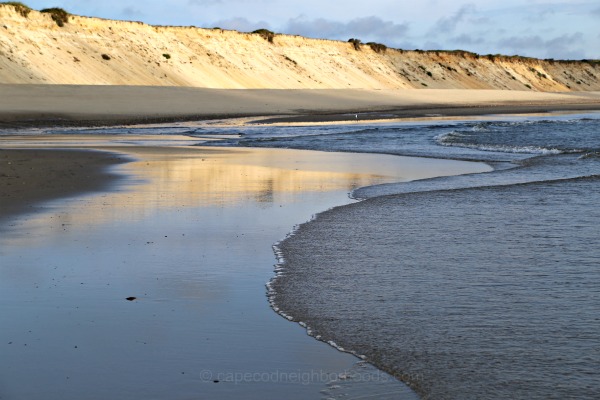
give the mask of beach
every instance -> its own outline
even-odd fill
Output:
[[[0,127],[62,126],[69,125],[84,126],[159,122],[265,116],[276,117],[292,117],[291,122],[336,121],[344,120],[351,121],[358,119],[388,119],[437,115],[458,116],[502,113],[545,112],[560,110],[584,110],[597,109],[600,102],[600,92],[566,92],[560,93],[490,90],[444,89],[415,90],[318,89],[215,89],[177,87],[143,86],[0,84]]]
[[[326,93],[273,91],[241,92],[155,88],[29,87],[11,86],[14,101],[2,103],[1,168],[2,205],[1,228],[3,319],[2,358],[13,362],[3,364],[2,394],[9,397],[111,398],[152,397],[186,398],[199,395],[220,398],[306,398],[366,395],[409,400],[427,392],[416,386],[417,392],[361,359],[307,336],[304,327],[289,323],[271,309],[271,305],[297,322],[312,321],[316,317],[296,312],[290,298],[275,303],[270,285],[268,301],[264,286],[284,264],[271,249],[299,225],[330,208],[355,202],[347,195],[357,188],[372,187],[387,194],[399,182],[429,185],[427,179],[455,175],[466,180],[506,163],[502,157],[485,163],[459,161],[473,157],[467,153],[421,158],[387,155],[330,152],[246,147],[209,147],[212,126],[223,131],[223,136],[249,140],[261,131],[279,125],[304,131],[327,122],[345,120],[355,132],[381,129],[399,117],[426,117],[405,124],[448,123],[444,116],[475,114],[484,119],[492,111],[585,110],[596,107],[597,94],[589,93],[557,98],[547,94],[512,101],[502,92],[449,91],[442,101],[435,92],[379,94],[374,92],[346,91]],[[119,126],[123,122],[185,121],[206,118],[205,123]],[[420,382],[422,372],[386,370],[407,383]],[[356,114],[385,122],[354,121]],[[363,207],[375,214],[383,209],[370,203]],[[82,102],[71,96],[80,90],[88,94]],[[231,122],[210,118],[245,117]],[[87,126],[114,125],[85,131]],[[268,111],[275,103],[282,107],[276,112]],[[189,132],[161,134],[164,130]],[[63,365],[48,372],[48,365]]]
[[[13,193],[11,186],[19,183],[18,197],[3,197],[2,208],[8,207],[2,218],[2,326],[2,343],[3,374],[2,394],[9,397],[118,398],[165,396],[180,399],[199,394],[215,398],[277,398],[317,398],[331,392],[374,393],[412,399],[415,395],[403,384],[354,357],[307,337],[303,328],[287,322],[271,310],[265,294],[265,284],[272,276],[275,259],[271,246],[297,225],[323,209],[350,202],[348,191],[360,186],[422,177],[487,170],[485,165],[394,157],[261,149],[221,149],[192,146],[190,138],[168,137],[161,146],[157,137],[73,135],[18,136],[5,134],[2,139],[2,178],[15,183],[3,187],[3,194]],[[65,190],[42,192],[37,189],[49,181]],[[72,175],[84,163],[86,171]],[[405,171],[420,171],[414,177]]]
[[[365,33],[361,39],[320,39],[259,29],[253,32],[191,26],[166,26],[112,19],[119,10],[103,13],[104,19],[77,15],[59,8],[36,11],[19,2],[0,3],[0,370],[0,399],[330,399],[596,399],[600,390],[599,253],[600,105],[600,69],[588,28],[569,34],[535,25],[544,21],[563,28],[559,15],[573,15],[572,24],[588,24],[594,7],[539,9],[541,17],[523,31],[493,28],[505,13],[464,6],[454,13],[439,6],[431,29],[408,13],[362,15],[359,7],[315,21],[316,37],[331,36],[326,25]],[[186,7],[170,7],[154,20],[169,21],[170,13],[203,12],[196,25],[224,2],[190,2]],[[159,5],[123,8],[119,17],[153,18]],[[425,47],[446,50],[420,50],[413,47],[417,25],[427,31]],[[402,40],[404,49],[368,41],[371,36]],[[510,49],[510,56],[457,50],[453,43],[493,53]],[[288,20],[301,29],[311,15]],[[252,12],[235,23],[252,24]],[[458,32],[473,26],[472,37]]]
[[[138,86],[48,85],[0,84],[0,128],[18,135],[27,132],[33,134],[21,138],[24,146],[46,147],[35,137],[36,129],[47,127],[76,126],[113,126],[117,125],[242,118],[238,123],[265,124],[300,124],[393,121],[405,121],[414,118],[441,118],[503,114],[540,113],[556,111],[582,111],[600,109],[600,92],[547,93],[488,90],[445,89],[441,90],[399,90],[317,89],[307,90],[263,89],[249,90]],[[3,195],[3,208],[0,217],[9,215],[31,202],[59,197],[80,191],[99,190],[113,177],[104,172],[105,167],[124,161],[127,157],[91,152],[45,152],[7,151],[4,147],[0,154],[3,161],[2,181]],[[99,146],[102,142],[90,143],[94,136],[82,139],[85,147]],[[55,136],[49,147],[54,147],[59,139]],[[72,142],[68,147],[77,148]],[[49,162],[53,168],[45,168]],[[20,179],[22,184],[13,184]]]

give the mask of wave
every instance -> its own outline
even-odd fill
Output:
[[[460,139],[468,137],[460,132],[456,131],[450,133],[438,135],[434,138],[439,145],[450,147],[458,147],[471,149],[490,152],[496,152],[522,154],[543,155],[552,155],[574,153],[579,153],[585,151],[581,149],[569,149],[549,148],[537,146],[522,146],[497,144],[469,143]]]
[[[592,159],[596,160],[600,160],[600,152],[589,152],[579,157],[580,160]]]
[[[512,378],[511,363],[517,363],[526,376],[535,376],[539,370],[552,375],[556,370],[533,359],[536,354],[545,354],[546,346],[523,357],[521,352],[505,351],[504,340],[494,342],[497,332],[487,335],[491,329],[464,329],[473,336],[461,335],[457,342],[448,332],[463,329],[465,319],[472,319],[470,326],[489,326],[508,319],[503,308],[495,315],[493,306],[478,300],[492,295],[485,289],[488,279],[502,282],[490,292],[517,296],[524,292],[512,291],[522,282],[512,278],[520,273],[519,268],[510,274],[486,273],[495,269],[479,267],[490,260],[491,265],[512,268],[510,257],[490,257],[494,252],[528,240],[531,245],[544,250],[556,237],[575,238],[582,226],[588,238],[594,226],[582,216],[594,211],[592,190],[600,180],[600,147],[597,143],[598,124],[595,119],[589,127],[556,124],[552,121],[486,122],[437,127],[412,127],[357,130],[351,142],[353,151],[389,152],[390,144],[397,146],[394,151],[418,150],[432,156],[442,154],[449,158],[468,151],[448,148],[462,147],[478,151],[525,154],[530,156],[503,156],[512,162],[512,167],[487,173],[374,186],[353,191],[353,197],[365,201],[332,209],[295,228],[285,239],[273,246],[277,261],[274,278],[266,285],[270,306],[286,319],[297,322],[312,336],[340,350],[357,355],[411,385],[421,394],[451,398],[482,397],[481,387],[488,386],[501,393],[512,390],[503,383]],[[529,320],[528,331],[506,334],[509,344],[534,349],[541,332],[546,332],[546,325],[516,309],[509,317],[522,327]],[[473,303],[462,310],[443,298],[446,294],[423,296],[424,302],[415,301],[421,293],[434,293],[448,284],[434,281],[445,279],[447,270],[460,277],[447,282],[462,282],[465,275],[473,279],[468,288],[458,284],[453,300],[465,301],[464,290],[474,290]],[[341,151],[341,138],[350,138],[349,132],[337,132],[320,143],[318,138],[280,138],[264,144],[311,146]],[[416,276],[415,283],[425,288],[403,298],[410,289],[394,291],[393,286]],[[427,307],[436,300],[453,311],[439,314],[441,321],[431,325],[428,315],[437,315]],[[461,233],[443,238],[421,255],[433,235],[449,231]],[[540,399],[548,396],[542,390],[556,380],[553,376],[535,389]],[[492,356],[508,368],[480,364]],[[457,320],[453,316],[479,306],[484,312],[464,314]],[[546,222],[552,238],[539,229],[540,222]],[[479,240],[482,233],[495,236],[496,240]],[[436,264],[443,273],[426,275]],[[467,270],[481,273],[485,280],[478,280],[478,274],[462,273]],[[536,268],[538,263],[531,263],[523,276]],[[514,209],[522,213],[523,219],[513,217]],[[391,245],[397,237],[402,237],[401,245]],[[566,257],[562,249],[551,256]],[[445,230],[438,229],[441,221],[448,224]],[[581,365],[586,369],[594,363],[585,361]],[[496,304],[504,304],[506,298],[500,296]],[[378,296],[386,284],[386,296]],[[535,219],[552,213],[552,218]],[[466,257],[471,260],[468,265],[461,261]],[[336,280],[339,275],[347,276],[343,281]],[[413,269],[407,268],[412,263],[420,267]],[[423,218],[429,218],[429,225],[423,224]],[[563,392],[577,389],[579,383]],[[574,234],[563,234],[570,227]],[[522,234],[523,238],[517,241],[512,238]],[[576,328],[587,334],[585,326]],[[410,139],[414,147],[405,147]],[[571,221],[580,218],[576,227]],[[429,253],[440,253],[427,259]],[[514,234],[504,235],[504,229]],[[564,223],[553,223],[561,218]]]
[[[339,351],[354,355],[362,360],[366,360],[367,357],[352,350],[346,349],[339,345],[334,340],[325,340],[321,335],[317,333],[306,323],[289,314],[289,312],[284,312],[278,304],[278,297],[280,294],[275,288],[278,282],[285,274],[287,263],[281,245],[286,241],[294,237],[303,226],[312,222],[317,219],[320,213],[312,216],[310,220],[304,223],[294,226],[292,230],[287,234],[285,238],[279,241],[272,246],[277,261],[274,267],[274,275],[265,285],[267,292],[267,297],[271,308],[278,314],[289,321],[295,322],[306,330],[307,335],[330,345]]]

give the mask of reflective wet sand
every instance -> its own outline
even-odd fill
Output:
[[[353,393],[390,393],[397,398],[414,398],[414,394],[401,384],[367,366],[356,364],[358,359],[308,337],[302,327],[286,321],[269,308],[264,285],[273,275],[274,256],[271,245],[285,236],[293,226],[330,207],[350,202],[347,192],[359,186],[425,177],[489,170],[484,164],[425,160],[377,155],[339,154],[267,149],[223,149],[188,147],[143,146],[145,140],[128,137],[128,142],[75,137],[58,142],[60,147],[83,148],[79,143],[133,157],[135,161],[115,167],[112,171],[126,176],[110,191],[44,203],[42,211],[15,218],[5,225],[0,240],[0,360],[0,397],[43,399],[218,398],[315,398],[334,395],[340,386],[346,389],[350,375],[357,384]],[[7,145],[26,146],[25,142],[6,140]],[[52,139],[46,136],[44,147],[52,146]]]

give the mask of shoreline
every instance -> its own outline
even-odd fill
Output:
[[[48,181],[47,177],[42,178],[40,174],[36,172],[37,167],[32,169],[24,164],[27,157],[36,162],[45,171],[56,174],[61,180],[53,181],[54,187],[50,187],[48,192],[39,191],[34,193],[30,199],[31,203],[27,206],[20,200],[13,200],[15,205],[8,207],[4,207],[4,196],[3,201],[2,213],[9,212],[5,215],[0,213],[0,222],[29,212],[44,211],[44,206],[38,207],[43,201],[78,196],[85,193],[102,191],[116,182],[117,175],[111,174],[109,168],[119,163],[126,162],[116,153],[111,153],[109,149],[95,152],[90,148],[83,147],[71,150],[43,149],[32,149],[28,150],[20,149],[0,150],[0,159],[2,163],[9,162],[9,157],[3,157],[10,155],[10,160],[21,160],[21,167],[29,174],[26,182],[30,182],[34,179],[38,179],[38,184]],[[474,115],[490,114],[492,109],[497,110],[501,109],[511,113],[522,112],[542,112],[539,108],[534,111],[533,107],[541,107],[536,105],[522,106],[489,104],[485,106],[478,106],[472,105],[467,107],[449,106],[435,109],[421,108],[417,105],[413,105],[410,111],[404,110],[398,113],[405,113],[400,118],[414,117],[415,110],[427,114],[442,112],[450,114],[453,110],[461,115],[465,112],[472,111]],[[292,122],[306,123],[313,122],[334,122],[346,116],[339,112],[327,115],[309,114],[298,115],[282,120],[268,118],[267,123]],[[559,105],[548,103],[541,108],[545,111],[564,110],[567,105],[563,103]],[[577,107],[590,107],[595,110],[600,109],[596,104],[577,104],[569,106],[574,110],[587,110],[591,109]],[[370,111],[371,120],[379,120],[390,111]],[[48,168],[55,162],[61,162],[61,157],[71,161],[63,164],[61,169]],[[105,114],[101,124],[109,125],[118,121]],[[89,125],[89,119],[80,121],[70,121],[77,126],[84,126]],[[3,177],[4,170],[0,170],[0,176],[5,183],[12,178]],[[7,194],[13,189],[3,185],[3,197],[5,188]],[[51,154],[55,156],[52,161],[46,156]],[[175,121],[182,121],[180,117],[173,117]],[[77,179],[71,174],[76,172]],[[42,125],[25,125],[29,127]],[[0,122],[0,128],[5,128]],[[46,157],[39,157],[42,153]],[[264,120],[256,123],[265,123]],[[148,124],[148,119],[143,121]],[[129,157],[123,154],[123,158]],[[279,313],[274,314],[279,317]],[[42,124],[49,121],[45,120]]]
[[[47,377],[46,363],[66,356],[70,361],[54,372],[53,383],[70,376],[70,388],[61,398],[81,398],[79,390],[88,390],[100,370],[107,374],[103,360],[116,360],[129,371],[125,376],[118,369],[104,377],[117,386],[96,386],[101,391],[114,390],[144,392],[160,389],[141,387],[131,376],[143,375],[178,399],[199,391],[217,399],[242,390],[247,398],[264,398],[264,393],[282,393],[298,399],[315,397],[323,390],[337,390],[323,377],[346,376],[350,370],[360,379],[347,391],[362,390],[367,394],[397,392],[412,398],[407,387],[351,356],[306,336],[305,330],[298,325],[284,323],[265,300],[264,283],[273,276],[273,243],[283,237],[293,225],[309,219],[315,212],[351,201],[346,194],[355,184],[404,179],[403,169],[437,175],[451,169],[474,171],[476,166],[392,156],[339,154],[283,149],[232,149],[105,146],[102,150],[124,153],[135,160],[117,168],[132,185],[125,191],[111,191],[81,200],[73,198],[22,216],[16,226],[7,226],[3,241],[4,273],[25,264],[35,277],[3,281],[3,293],[9,308],[19,315],[5,315],[15,321],[3,335],[4,343],[19,343],[32,337],[38,357],[27,377],[34,381]],[[275,371],[290,374],[304,373],[316,381],[293,387],[293,382],[247,381],[231,386],[230,374],[271,374]],[[25,346],[6,345],[7,360],[22,361],[29,342]],[[37,321],[40,302],[49,306],[50,320]],[[360,385],[367,375],[382,379],[366,387]],[[13,382],[22,382],[18,369],[12,369]],[[51,385],[43,391],[43,397],[58,390]],[[138,298],[131,303],[125,300],[128,295]],[[49,156],[40,160],[50,167]],[[79,151],[64,151],[74,157]],[[163,353],[174,354],[164,361]],[[341,378],[346,386],[351,378]],[[147,362],[156,354],[156,362]],[[223,381],[216,385],[212,377]]]
[[[388,110],[347,113],[319,114],[292,116],[269,117],[252,121],[249,124],[303,124],[324,123],[373,122],[401,122],[405,120],[436,118],[440,119],[451,118],[465,118],[492,115],[502,115],[513,114],[517,115],[534,114],[548,114],[560,112],[573,112],[600,111],[600,104],[581,104],[541,105],[495,105],[473,106],[457,106],[422,108],[405,108],[401,110],[394,109]]]
[[[0,215],[0,222],[29,213],[40,215],[44,214],[44,206],[38,207],[45,201],[78,196],[85,193],[102,191],[111,187],[118,180],[118,175],[112,174],[109,170],[112,166],[126,162],[127,154],[121,158],[117,152],[111,153],[109,148],[98,151],[84,146],[70,150],[42,149],[0,149],[0,160],[2,167],[11,160],[20,160],[20,167],[28,174],[26,180],[28,189],[37,184],[29,186],[29,182],[38,178],[38,186],[49,180],[45,176],[43,179],[37,171],[39,167],[46,172],[55,174],[57,180],[53,181],[54,187],[48,192],[39,191],[32,195],[29,206],[25,205],[22,200],[12,199],[15,205],[8,207],[4,207],[5,203],[4,197],[0,197],[3,205]],[[495,104],[460,106],[456,105],[438,106],[438,108],[418,108],[424,105],[415,105],[407,106],[402,110],[394,111],[396,117],[387,119],[406,118],[442,113],[446,116],[450,113],[455,112],[461,116],[468,112],[473,112],[470,116],[496,113],[489,110],[505,110],[501,113],[538,112],[545,112],[569,109],[573,111],[600,110],[600,103],[571,104],[550,102],[544,105],[501,105]],[[256,121],[253,123],[299,123],[322,122],[336,122],[348,117],[343,111],[329,114],[319,114],[301,113],[288,117],[279,117]],[[0,129],[10,126],[20,128],[45,126],[51,120],[43,120],[29,124],[27,121],[0,122]],[[392,111],[369,111],[369,115],[363,116],[373,122],[389,115]],[[149,123],[149,118],[173,118],[173,121],[183,121],[183,117],[168,116],[156,117],[138,115],[140,123]],[[107,125],[116,124],[119,120],[112,115],[105,114],[102,120],[98,120],[101,125]],[[89,126],[91,120],[65,120],[64,123],[74,126]],[[8,178],[15,172],[7,172],[0,168],[0,183],[6,183],[15,178]],[[55,162],[61,162],[60,157],[70,160],[60,169],[49,168]],[[14,184],[2,186],[2,195],[9,193],[14,187]],[[40,162],[32,170],[25,160],[28,156],[31,161]],[[161,293],[161,297],[156,295],[156,299],[163,299],[168,297]],[[86,187],[83,193],[76,187]],[[55,155],[55,159],[51,161],[50,154]],[[269,191],[265,191],[265,198],[268,198]],[[188,368],[195,368],[199,370],[198,366],[193,365]],[[68,118],[76,118],[78,115],[72,115]],[[142,254],[142,246],[137,253]],[[230,367],[222,367],[224,372]],[[424,115],[416,115],[411,113],[421,113]],[[142,285],[139,290],[146,290]],[[239,117],[247,115],[235,114]],[[0,145],[2,142],[2,136],[0,136]],[[76,178],[70,173],[76,173]],[[220,371],[215,366],[214,371]],[[261,385],[267,387],[266,382]],[[160,122],[169,122],[162,119]],[[14,229],[8,226],[7,230]],[[17,168],[17,163],[12,167]],[[179,204],[171,206],[179,207]],[[169,231],[169,237],[173,236]],[[129,295],[138,293],[126,293]],[[210,340],[216,340],[212,336]],[[44,157],[38,156],[43,153]],[[87,108],[91,104],[86,104]],[[0,111],[0,116],[4,115]],[[162,241],[162,232],[160,237]],[[7,210],[8,214],[4,214]]]
[[[549,113],[559,111],[585,111],[600,110],[600,92],[551,93],[452,89],[388,90],[325,89],[311,90],[240,90],[136,86],[32,85],[0,84],[0,90],[5,95],[0,100],[0,129],[18,134],[28,128],[111,126],[244,118],[243,124],[304,124],[399,121],[417,118],[469,117],[496,114]],[[27,156],[31,170],[23,169],[15,176],[16,161],[25,150],[0,148],[2,200],[3,206],[0,212],[0,220],[33,209],[41,202],[81,193],[101,191],[117,179],[108,171],[109,167],[123,161],[118,155],[85,149],[56,150],[40,149],[35,157]],[[47,159],[40,154],[53,154],[58,158],[51,170],[44,169]],[[41,169],[52,179],[42,179],[39,174]],[[18,188],[14,182],[22,183]]]
[[[600,111],[600,102],[596,104],[568,104],[502,105],[491,105],[469,106],[465,105],[420,107],[419,106],[376,110],[362,109],[350,109],[332,112],[319,112],[301,113],[297,115],[285,114],[252,113],[246,114],[237,113],[229,114],[187,114],[167,116],[128,116],[124,117],[112,115],[93,116],[79,115],[35,113],[22,113],[3,115],[0,111],[0,129],[56,128],[65,127],[79,128],[90,127],[101,127],[171,123],[199,121],[247,119],[246,124],[294,124],[366,122],[386,122],[435,117],[435,118],[472,117],[489,115],[512,114],[518,115],[543,113]]]
[[[0,88],[12,87],[13,94],[18,93],[15,108],[26,107],[32,91],[49,90],[55,94],[41,103],[61,108],[62,119],[56,119],[42,110],[43,106],[32,104],[31,108],[39,108],[36,112],[26,113],[8,110],[0,98],[0,130],[15,130],[15,134],[24,129],[49,127],[85,127],[146,124],[218,119],[244,119],[243,124],[251,125],[270,124],[276,125],[311,124],[402,121],[417,118],[433,118],[472,117],[497,114],[519,114],[588,111],[600,111],[600,92],[582,92],[570,97],[581,100],[573,104],[554,100],[541,104],[495,104],[491,103],[464,105],[460,104],[447,104],[442,106],[426,105],[413,100],[401,109],[371,109],[361,112],[299,110],[295,114],[279,115],[270,115],[262,109],[254,115],[231,111],[239,105],[240,99],[225,106],[218,100],[217,105],[227,111],[223,114],[172,115],[140,112],[136,117],[115,115],[96,107],[106,102],[108,93],[119,94],[123,88],[130,96],[148,89],[156,94],[162,92],[165,88],[143,87],[85,87],[58,85],[48,88],[41,85],[0,85]],[[87,146],[80,148],[69,146],[68,149],[41,147],[37,149],[20,149],[0,147],[0,182],[2,207],[0,211],[0,221],[31,211],[35,212],[37,206],[45,202],[87,193],[100,192],[108,188],[120,177],[110,172],[110,167],[127,161],[127,156]],[[96,108],[96,114],[69,114],[64,107],[72,105],[77,96],[65,102],[65,96],[79,90],[91,94],[101,95],[80,105],[80,110],[90,111]],[[314,97],[331,96],[331,92],[351,94],[352,101],[356,101],[357,90],[317,91],[307,92],[319,92],[308,96],[308,100]],[[206,102],[207,94],[221,92],[231,97],[231,91],[206,89],[197,91],[193,97],[199,96]],[[279,96],[290,94],[286,90],[259,91],[272,101],[273,91]],[[496,91],[482,91],[485,98],[493,99]],[[167,88],[167,92],[173,89],[175,94],[192,88]],[[442,90],[453,94],[473,91]],[[23,167],[24,162],[30,163],[29,169]],[[234,97],[244,93],[238,90]],[[47,169],[49,160],[53,167]],[[373,91],[365,91],[371,95]]]

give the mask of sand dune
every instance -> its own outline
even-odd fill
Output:
[[[271,43],[259,35],[214,29],[203,29],[192,27],[158,27],[136,22],[126,22],[76,16],[70,16],[64,27],[59,27],[48,14],[32,11],[25,18],[11,6],[0,4],[0,83],[169,86],[235,89],[404,89],[414,88],[455,89],[491,89],[535,91],[600,91],[600,65],[596,62],[563,62],[511,57],[482,57],[466,52],[425,52],[388,49],[384,52],[377,52],[367,45],[362,45],[357,51],[351,43],[337,41],[309,39],[297,36],[276,35]]]
[[[517,57],[486,57],[464,52],[428,52],[395,50],[375,51],[368,44],[356,48],[352,43],[276,34],[271,42],[258,34],[191,27],[158,27],[140,23],[73,16],[60,28],[47,13],[32,11],[23,17],[13,6],[0,5],[0,124],[56,124],[65,121],[88,123],[117,123],[241,116],[329,113],[345,113],[398,110],[422,115],[439,112],[436,108],[448,114],[448,107],[467,107],[469,110],[454,110],[454,115],[490,112],[508,112],[519,106],[524,111],[565,109],[565,105],[579,109],[597,108],[600,103],[600,63],[592,61],[547,61]]]

